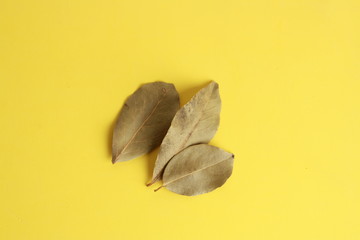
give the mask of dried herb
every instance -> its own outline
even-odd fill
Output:
[[[209,192],[223,185],[230,176],[232,172],[233,166],[234,155],[216,147],[206,144],[200,144],[198,145],[194,145],[187,148],[176,155],[172,158],[166,167],[163,176],[163,185],[159,188],[156,191],[162,187],[164,187],[176,193],[189,196],[197,195]]]
[[[161,179],[161,176],[166,165],[172,157],[187,147],[191,145],[202,143],[207,143],[212,139],[216,132],[219,124],[221,106],[221,102],[219,94],[218,84],[216,82],[212,82],[202,89],[185,105],[177,112],[165,137],[161,144],[159,153],[156,160],[152,179],[148,186],[149,186]]]
[[[152,179],[148,187],[162,178],[164,184],[155,191],[163,187],[181,195],[193,196],[209,192],[223,185],[232,174],[234,155],[219,148],[207,144],[214,136],[219,125],[220,118],[221,102],[218,84],[212,81],[202,89],[185,105],[179,111],[179,97],[174,85],[162,82],[156,82],[143,85],[127,99],[121,111],[113,133],[113,162],[126,161],[147,153],[156,147],[160,145],[160,150],[156,160]]]
[[[147,153],[159,146],[165,135],[177,110],[179,109],[179,96],[173,84],[160,82],[151,83],[145,84],[132,94],[126,101],[121,111],[113,133],[112,158],[113,163],[122,161],[126,161]]]

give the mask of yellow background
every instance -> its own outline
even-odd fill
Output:
[[[360,240],[360,235],[360,81],[360,2],[315,0],[293,1],[278,0],[266,1],[162,0],[42,1],[0,0],[0,114],[0,239],[60,240],[69,239],[231,239],[256,240]],[[156,193],[144,185],[150,178],[156,151],[139,159],[111,165],[111,133],[115,119],[125,99],[143,83],[159,80],[174,83],[180,94],[182,105],[211,78],[219,83],[223,103],[220,128],[212,143],[234,153],[236,157],[233,175],[223,187],[213,192],[196,197],[181,196],[164,189]]]

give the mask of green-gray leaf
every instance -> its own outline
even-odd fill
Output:
[[[159,153],[156,160],[152,180],[148,185],[148,187],[160,179],[166,165],[172,157],[187,147],[191,145],[202,143],[207,143],[212,139],[216,132],[218,127],[220,118],[221,102],[219,94],[218,84],[212,81],[212,82],[202,89],[185,105],[177,112],[165,137],[161,144]]]
[[[176,112],[179,108],[179,96],[173,84],[160,82],[151,83],[145,84],[132,94],[126,101],[121,111],[113,133],[112,158],[113,163],[121,161],[126,161],[137,157],[147,153],[159,146],[167,131]]]
[[[184,195],[191,196],[197,195],[209,192],[223,185],[232,174],[234,155],[219,148],[206,144],[200,144],[188,147],[173,157],[166,167],[163,176],[163,186],[173,192]]]

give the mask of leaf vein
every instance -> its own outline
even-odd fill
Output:
[[[180,177],[169,182],[164,184],[163,186],[165,187],[170,184],[181,179],[191,175],[195,173],[199,172],[211,167],[215,166],[228,160],[234,158],[232,157],[225,159],[216,163],[199,169],[192,172],[186,174]]]
[[[152,116],[159,105],[163,100],[166,94],[165,92],[162,96],[163,97],[159,100],[158,101],[151,113],[148,115],[144,121],[135,132],[128,142],[121,151],[118,155],[119,156],[125,152],[125,151],[133,141],[137,135],[146,123],[151,117]]]

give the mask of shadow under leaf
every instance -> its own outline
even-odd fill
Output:
[[[112,149],[113,133],[114,129],[118,118],[120,114],[120,109],[116,116],[113,120],[109,128],[107,137],[107,141],[108,145],[107,143],[108,155],[111,156],[112,156]]]

